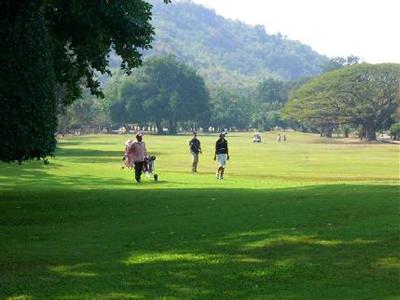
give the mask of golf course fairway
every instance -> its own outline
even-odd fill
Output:
[[[123,146],[129,135],[106,135],[59,138],[57,153],[47,166],[40,161],[29,161],[21,165],[0,163],[0,299],[30,300],[37,299],[345,299],[400,299],[400,256],[399,145],[377,143],[365,144],[353,140],[325,139],[317,135],[289,132],[285,143],[276,141],[277,133],[264,133],[262,144],[252,144],[252,133],[229,133],[228,138],[230,156],[224,180],[215,179],[216,163],[212,160],[216,135],[199,136],[203,149],[197,174],[191,174],[191,158],[188,145],[191,136],[144,136],[148,151],[157,157],[155,165],[159,183],[145,177],[140,185],[134,182],[133,172],[122,168]]]

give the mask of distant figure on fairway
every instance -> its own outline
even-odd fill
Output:
[[[189,143],[190,151],[192,155],[192,172],[195,173],[197,172],[197,168],[199,160],[199,154],[203,153],[202,152],[201,148],[201,144],[198,138],[197,137],[197,133],[195,132],[193,132],[193,137],[191,141]]]
[[[131,144],[130,151],[129,151],[132,156],[132,160],[134,163],[135,175],[135,179],[139,184],[141,181],[141,176],[143,169],[145,160],[147,156],[147,150],[145,144],[142,140],[143,140],[143,134],[139,133],[136,136],[136,140],[135,142]]]
[[[280,134],[278,134],[277,141],[280,142],[281,142],[282,138]]]
[[[287,139],[286,135],[283,135],[283,142],[286,142],[287,140]]]
[[[229,155],[228,144],[227,140],[225,139],[226,133],[222,132],[219,138],[216,143],[215,150],[214,160],[217,160],[218,164],[218,170],[217,168],[216,178],[222,180],[224,177],[224,173],[226,164],[229,159]]]
[[[254,135],[253,139],[253,143],[260,143],[262,142],[260,133],[256,132]]]

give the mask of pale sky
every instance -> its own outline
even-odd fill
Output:
[[[320,53],[330,56],[346,56],[352,54],[359,56],[364,60],[371,63],[390,62],[400,63],[400,0],[192,0],[195,2],[214,9],[219,14],[228,18],[240,20],[248,24],[256,25],[257,24],[264,25],[268,33],[275,33],[279,32],[291,39],[295,39],[307,44]]]

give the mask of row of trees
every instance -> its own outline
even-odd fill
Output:
[[[129,76],[118,73],[114,74],[113,79],[107,86],[105,90],[105,99],[99,99],[86,92],[83,99],[76,101],[66,109],[59,119],[59,128],[61,132],[82,127],[117,127],[129,124],[138,124],[144,126],[151,125],[156,127],[159,133],[163,133],[163,128],[167,127],[171,134],[176,133],[178,128],[193,129],[201,127],[205,129],[212,127],[219,129],[231,128],[244,129],[251,127],[262,129],[269,129],[276,126],[285,127],[287,122],[281,118],[280,110],[288,100],[289,90],[297,86],[298,82],[284,82],[279,80],[271,79],[262,82],[252,89],[242,90],[234,90],[225,88],[207,89],[202,78],[198,75],[196,71],[181,63],[173,55],[161,58],[153,58],[147,59],[144,65]]]
[[[119,75],[107,86],[105,102],[92,98],[77,102],[69,109],[74,117],[70,119],[70,123],[95,126],[104,123],[122,125],[126,124],[155,125],[159,133],[163,133],[163,128],[167,127],[170,134],[176,134],[178,126],[189,129],[214,127],[218,129],[231,128],[243,129],[254,128],[268,130],[277,127],[289,127],[304,131],[318,132],[328,137],[340,130],[347,136],[351,129],[359,130],[361,139],[375,140],[377,131],[387,129],[394,123],[399,121],[395,112],[399,105],[399,65],[391,64],[373,65],[357,63],[358,59],[352,56],[346,59],[333,59],[330,67],[334,70],[310,80],[306,79],[299,81],[283,81],[272,79],[265,80],[251,89],[243,90],[229,90],[225,88],[207,89],[202,78],[192,69],[181,63],[173,56],[147,59],[143,67],[130,76]],[[392,129],[392,136],[398,136],[396,124]]]
[[[282,119],[280,109],[287,103],[289,91],[297,84],[294,82],[286,82],[274,79],[268,79],[247,90],[241,91],[228,90],[221,88],[211,91],[211,126],[219,128],[236,128],[240,129],[257,128],[261,130],[268,130],[277,127],[287,127],[288,125],[286,121]]]

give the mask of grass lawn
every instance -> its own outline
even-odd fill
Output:
[[[223,181],[216,180],[212,149],[216,136],[201,136],[204,153],[201,157],[198,174],[190,174],[190,155],[188,151],[188,136],[172,137],[145,136],[148,150],[157,156],[156,167],[161,179],[157,184],[147,179],[140,185],[134,183],[132,172],[120,169],[123,145],[127,136],[66,137],[60,140],[56,157],[46,166],[36,161],[22,164],[0,164],[0,299],[324,299],[400,299],[400,255],[399,146],[387,144],[353,144],[326,140],[314,135],[289,133],[287,143],[277,143],[273,133],[264,134],[264,144],[251,144],[251,134],[230,134],[229,139],[231,158]]]

